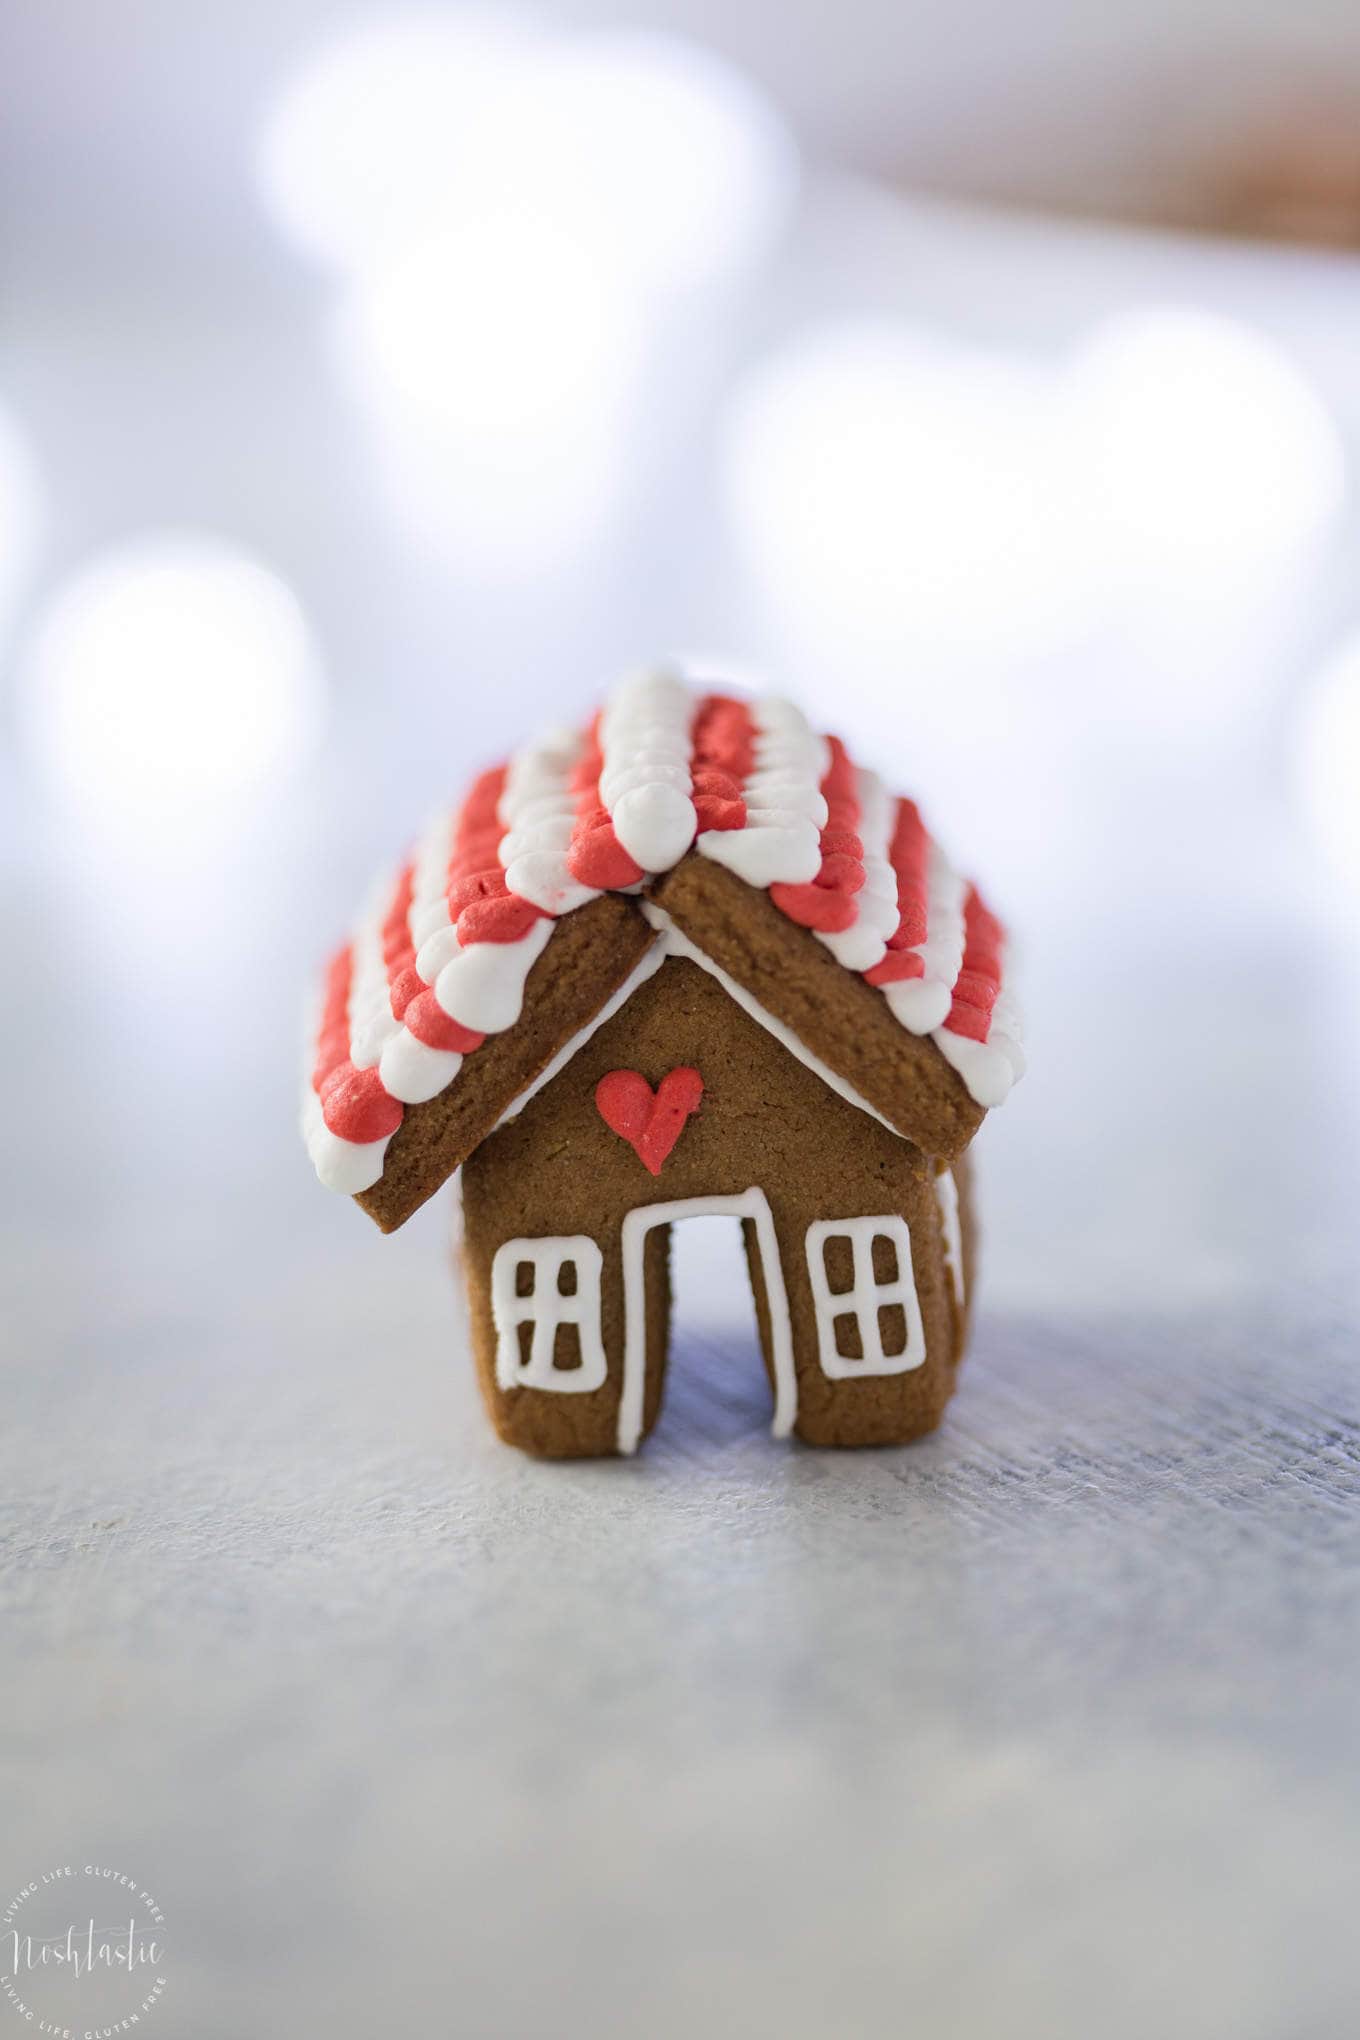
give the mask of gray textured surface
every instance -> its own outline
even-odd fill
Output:
[[[1030,981],[1041,1063],[981,1142],[991,1278],[963,1388],[943,1434],[911,1450],[839,1456],[774,1445],[732,1239],[703,1221],[680,1236],[684,1333],[661,1433],[635,1464],[542,1467],[500,1449],[477,1408],[446,1264],[443,1206],[387,1242],[309,1183],[286,1126],[291,1072],[265,1031],[254,1076],[227,1014],[153,1087],[110,998],[111,1063],[86,1065],[52,1116],[60,1018],[13,1128],[30,1168],[6,1248],[4,1875],[68,1854],[124,1861],[162,1892],[169,1920],[164,2030],[196,2040],[411,2031],[491,2035],[898,2032],[1277,2040],[1352,2033],[1359,2008],[1352,1921],[1359,1876],[1354,1091],[1302,1070],[1286,1110],[1279,1075],[1319,1013],[1344,1036],[1354,987],[1305,945],[1262,992],[1254,944],[1200,956],[1204,1040],[1191,1051],[1087,932],[1079,1001],[1061,954]],[[178,1129],[245,1081],[245,1103],[187,1152]],[[60,970],[46,916],[19,917],[34,971]]]

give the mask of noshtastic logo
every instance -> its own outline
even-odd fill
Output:
[[[166,1989],[164,1912],[155,1894],[142,1881],[107,1863],[73,1861],[48,1866],[10,1892],[0,1910],[0,2018],[5,2007],[33,2033],[52,2036],[52,2040],[113,2040],[113,2036],[138,2030],[158,2007]]]

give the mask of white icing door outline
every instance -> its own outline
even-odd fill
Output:
[[[654,1226],[700,1215],[733,1216],[754,1221],[770,1320],[775,1399],[772,1432],[779,1439],[791,1434],[797,1411],[797,1389],[789,1311],[776,1233],[768,1200],[760,1189],[754,1187],[736,1196],[697,1197],[635,1208],[624,1218],[621,1235],[625,1312],[623,1383],[618,1416],[618,1450],[627,1456],[636,1451],[643,1424],[646,1352],[645,1237]]]
[[[906,1372],[921,1366],[926,1358],[924,1327],[914,1281],[910,1233],[901,1215],[891,1215],[813,1222],[807,1230],[806,1251],[816,1313],[820,1363],[829,1379],[849,1379]],[[830,1238],[848,1239],[852,1253],[852,1285],[847,1291],[831,1291],[825,1264],[825,1244]],[[901,1306],[908,1332],[902,1352],[890,1355],[884,1353],[878,1314],[882,1307]],[[873,1241],[882,1235],[895,1247],[898,1274],[892,1282],[878,1283],[873,1271]],[[847,1316],[853,1317],[858,1328],[862,1355],[859,1359],[842,1355],[836,1347],[835,1320]]]
[[[497,1335],[495,1372],[498,1389],[525,1388],[563,1393],[587,1393],[602,1387],[608,1374],[602,1341],[600,1286],[602,1255],[598,1243],[588,1236],[550,1236],[532,1239],[518,1238],[504,1242],[497,1250],[492,1263],[492,1313]],[[554,1366],[555,1333],[562,1324],[576,1327],[581,1361],[575,1369]],[[533,1287],[527,1295],[517,1295],[518,1266],[526,1263],[533,1269]],[[561,1293],[559,1274],[569,1264],[576,1269],[576,1286],[572,1294]],[[522,1358],[518,1329],[527,1321],[533,1328],[528,1360]]]

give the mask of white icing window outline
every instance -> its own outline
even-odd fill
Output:
[[[601,1248],[589,1235],[535,1238],[504,1241],[493,1258],[491,1279],[493,1319],[497,1334],[495,1373],[497,1386],[502,1392],[517,1388],[571,1394],[592,1392],[604,1385],[608,1371],[601,1335]],[[556,1333],[563,1324],[576,1327],[581,1364],[571,1369],[553,1366]],[[518,1267],[527,1263],[534,1273],[530,1293],[517,1295]],[[563,1295],[560,1285],[561,1272],[569,1265],[575,1269],[575,1292]],[[533,1327],[528,1359],[522,1358],[519,1331],[524,1322]]]
[[[816,1316],[820,1362],[825,1376],[835,1380],[902,1373],[922,1366],[926,1357],[925,1334],[914,1280],[910,1231],[899,1214],[813,1222],[807,1230],[806,1251]],[[851,1247],[853,1280],[849,1290],[831,1291],[825,1263],[826,1244],[832,1239],[845,1239]],[[884,1352],[879,1323],[879,1310],[899,1304],[904,1313],[908,1337],[902,1352],[889,1355]],[[878,1283],[873,1271],[873,1243],[877,1237],[886,1237],[895,1249],[898,1273],[894,1281]],[[835,1321],[848,1315],[856,1322],[863,1358],[843,1356],[837,1349]]]

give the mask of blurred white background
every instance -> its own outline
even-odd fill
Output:
[[[428,1507],[377,1560],[346,1496],[411,1495],[407,1435],[457,1362],[440,1208],[383,1244],[312,1184],[293,1126],[297,1013],[307,975],[424,814],[544,717],[579,713],[621,668],[658,653],[794,694],[921,804],[1019,933],[1032,1071],[982,1143],[988,1259],[972,1411],[918,1458],[917,1535],[972,1552],[979,1483],[1030,1494],[1035,1466],[1151,1527],[1178,1438],[1224,1469],[1204,1521],[1189,1478],[1167,1551],[1203,1544],[1215,1573],[1157,1592],[1153,1527],[1141,1619],[1117,1554],[1086,1567],[1054,1529],[1042,1587],[997,1513],[967,1618],[988,1641],[980,1683],[942,1608],[914,1605],[910,1668],[925,1725],[956,1721],[959,1660],[975,1697],[999,1664],[1044,1761],[948,1748],[928,1825],[937,1846],[996,1760],[1027,1836],[1056,1803],[1081,1827],[1088,1787],[1042,1737],[1064,1664],[1098,1720],[1216,1720],[1288,1661],[1326,1721],[1251,1716],[1222,1793],[1298,1827],[1287,1890],[1231,1884],[1212,1790],[1194,1844],[1228,1881],[1215,1931],[1241,1938],[1238,1996],[1202,1991],[1193,1942],[1167,1957],[1189,2031],[1252,2040],[1331,2033],[1341,1987],[1324,1954],[1291,1986],[1286,1949],[1357,1866],[1330,1801],[1320,1829],[1259,1785],[1258,1762],[1342,1770],[1347,1622],[1312,1528],[1282,1533],[1254,1412],[1283,1355],[1304,1386],[1274,1423],[1336,1480],[1357,1345],[1360,921],[1360,12],[1342,0],[1082,7],[1071,0],[408,7],[303,0],[10,0],[0,19],[0,812],[10,1188],[5,1261],[16,1495],[46,1475],[53,1432],[66,1440],[56,1488],[13,1518],[35,1580],[58,1545],[26,1525],[133,1509],[141,1545],[123,1573],[94,1538],[123,1617],[109,1630],[75,1559],[61,1599],[23,1588],[21,1714],[62,1818],[82,1833],[84,1773],[45,1738],[77,1663],[149,1768],[166,1733],[193,1781],[195,1823],[229,1822],[236,1761],[269,1742],[271,1679],[296,1635],[325,1663],[360,1615],[410,1681],[370,1691],[420,1741],[443,1691],[494,1741],[497,1703],[413,1611],[428,1582],[486,1616],[478,1557],[444,1577],[461,1482],[479,1525],[509,1511],[539,1566],[533,1477],[492,1465],[471,1407],[439,1442]],[[366,1845],[400,1877],[417,1792],[393,1749],[374,1770],[370,1714],[324,1722],[301,1874],[316,1876],[342,1774]],[[1096,1909],[1066,1962],[1085,2019],[1066,2027],[1015,1943],[1028,1995],[976,1980],[978,2021],[950,2024],[942,1970],[931,2031],[1145,2031],[1166,2000],[1115,2001],[1084,1961],[1112,1920]],[[205,1867],[170,1790],[118,1804],[109,1850],[140,1837],[205,1913],[241,1904],[242,1877]],[[880,1529],[905,1502],[881,1470],[822,1491],[824,1560],[789,1635],[861,1607],[832,1561],[858,1496]],[[441,1750],[435,1781],[501,1835],[535,1803],[511,1756],[479,1787]],[[798,1546],[808,1459],[766,1464],[743,1443],[732,1492],[785,1481],[761,1562]],[[845,1648],[874,1749],[899,1735],[867,1607]],[[666,1481],[761,1429],[754,1406],[707,1424],[680,1409]],[[558,1487],[607,1573],[618,1490]],[[980,1855],[1023,1911],[1024,1850],[980,1816]],[[186,1667],[243,1637],[226,1699],[206,1700]],[[1195,1683],[1202,1593],[1231,1575],[1233,1596]],[[521,1692],[543,1659],[492,1624],[506,1688]],[[1091,1789],[1113,1823],[1134,1823],[1147,1795],[1122,1778]],[[305,2028],[329,1986],[299,1957],[287,2003]],[[1150,1930],[1159,1901],[1121,1857],[1125,1910]],[[32,1783],[14,1830],[42,1854],[51,1822]],[[334,1874],[360,1912],[373,1892],[355,1843]],[[962,1898],[940,1944],[978,1980]],[[643,1994],[618,2030],[686,2031]],[[287,1857],[285,1782],[254,1826]],[[1024,1597],[1087,1583],[1085,1610],[1043,1608]],[[175,1744],[200,1706],[219,1754]],[[361,1992],[327,2029],[369,2035]],[[1133,1408],[1099,1404],[1107,1357]],[[744,1666],[776,1723],[792,1701]],[[224,2016],[197,2035],[284,2030]],[[667,1833],[684,1856],[684,1770]],[[1270,1671],[1247,1645],[1299,1644]],[[1056,1404],[1088,1426],[1055,1446]],[[877,1901],[917,1887],[897,1863]],[[1192,1736],[1174,1775],[1203,1779]],[[312,1740],[312,1693],[288,1749]],[[1117,1420],[1128,1458],[1099,1457]]]
[[[83,923],[155,1089],[121,1165],[160,1181],[174,1085],[237,1084],[236,1056],[257,1056],[259,1123],[273,1124],[297,984],[346,919],[368,869],[396,852],[423,813],[547,714],[579,711],[622,666],[661,652],[795,691],[911,790],[1033,945],[1030,1003],[1070,1087],[1086,1067],[1094,1095],[1127,1014],[1123,974],[1180,987],[1136,1023],[1141,1064],[1101,1109],[1142,1117],[1144,1095],[1203,1085],[1187,1048],[1214,1032],[1197,974],[1215,942],[1340,975],[1323,1014],[1354,1013],[1349,977],[1360,875],[1360,608],[1351,577],[1360,435],[1360,173],[1349,149],[1345,80],[1360,76],[1360,29],[1341,8],[1016,9],[785,8],[253,7],[59,4],[10,9],[0,79],[6,290],[0,333],[0,602],[8,864],[21,886],[57,889],[27,928],[42,978],[69,967],[63,923]],[[201,956],[165,983],[165,918]],[[237,1133],[220,1166],[252,1171],[266,1150]],[[1018,1111],[1063,1120],[1041,1074]],[[1021,1237],[1012,1277],[1035,1282],[1034,1241]],[[1215,1075],[1225,1132],[1239,1079]],[[1093,1287],[1115,1278],[1093,1243]]]

